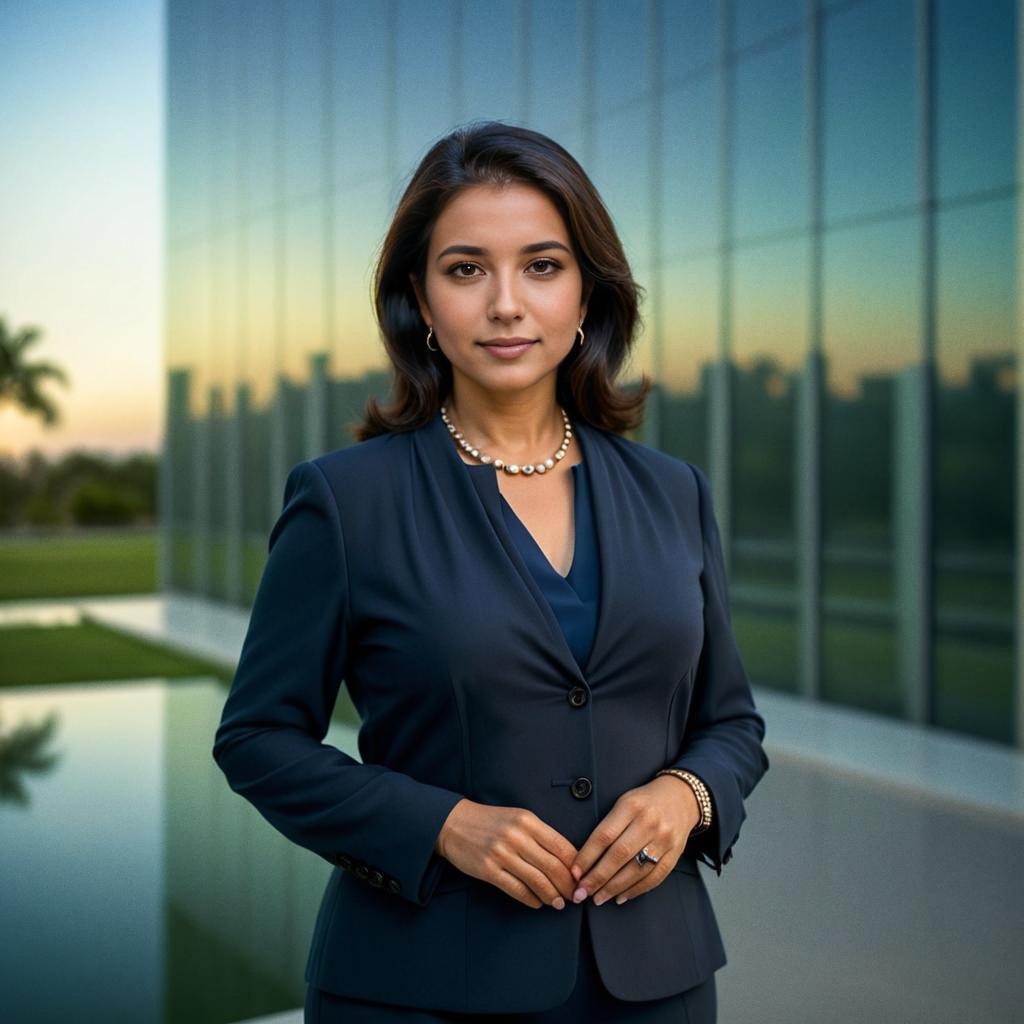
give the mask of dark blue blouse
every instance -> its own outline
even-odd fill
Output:
[[[505,498],[501,495],[501,504],[507,526],[527,566],[555,614],[577,663],[583,668],[592,646],[596,627],[600,579],[596,535],[594,526],[591,488],[584,461],[570,466],[574,479],[574,501],[575,545],[573,561],[567,576],[563,577],[557,572]]]

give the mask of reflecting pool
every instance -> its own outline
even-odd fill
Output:
[[[169,1024],[221,1024],[299,1007],[304,993],[303,969],[319,901],[332,868],[326,861],[284,839],[244,799],[233,793],[211,756],[213,737],[228,690],[221,682],[204,678],[16,688],[0,691],[0,988],[4,1020],[27,1024],[67,1020]],[[354,727],[336,721],[325,740],[358,757]]]

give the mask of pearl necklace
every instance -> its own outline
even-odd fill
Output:
[[[502,470],[511,475],[522,475],[544,474],[564,458],[573,436],[571,424],[565,410],[559,407],[565,426],[563,441],[553,456],[535,464],[518,465],[513,463],[506,463],[501,459],[482,453],[479,448],[466,441],[448,417],[446,407],[442,404],[440,409],[442,419],[456,444],[482,463],[492,465],[497,469]]]

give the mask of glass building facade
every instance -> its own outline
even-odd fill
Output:
[[[730,570],[734,625],[754,684],[1024,746],[1022,551],[1024,503],[1018,292],[1019,45],[1017,0],[564,0],[555,4],[529,0],[170,0],[167,6],[166,289],[167,416],[162,484],[161,587],[246,606],[254,596],[289,467],[301,460],[353,442],[347,429],[370,393],[386,396],[390,381],[369,298],[373,263],[400,192],[428,146],[459,123],[489,117],[545,131],[573,152],[599,188],[616,222],[644,298],[644,327],[627,380],[648,372],[657,384],[637,439],[695,462],[711,477]]]

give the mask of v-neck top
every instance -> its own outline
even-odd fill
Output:
[[[503,495],[499,497],[506,525],[524,561],[554,613],[571,651],[580,668],[584,667],[592,647],[596,630],[600,581],[597,541],[594,523],[591,488],[585,462],[581,461],[570,466],[574,479],[574,503],[575,543],[573,562],[566,577],[558,573]],[[487,465],[467,465],[471,471],[495,472],[493,468]]]

